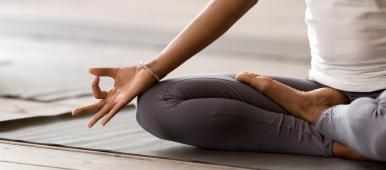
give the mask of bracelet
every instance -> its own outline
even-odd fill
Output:
[[[160,81],[159,75],[158,77],[144,62],[143,62],[139,63],[139,65],[140,67],[145,69],[147,71],[158,81]]]

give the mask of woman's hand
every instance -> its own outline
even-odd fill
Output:
[[[94,95],[97,99],[102,99],[97,103],[77,108],[72,111],[73,116],[85,113],[94,112],[98,112],[89,120],[88,127],[90,128],[98,121],[103,117],[102,124],[103,126],[106,125],[113,116],[137,96],[142,93],[153,85],[156,81],[154,77],[150,73],[143,69],[139,66],[131,66],[133,67],[110,68],[90,68],[90,73],[96,76],[92,84],[92,88]],[[106,76],[110,77],[114,79],[114,87],[108,91],[102,91],[99,86],[100,76]]]

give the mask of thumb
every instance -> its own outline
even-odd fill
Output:
[[[97,76],[108,76],[114,78],[115,78],[118,71],[118,68],[97,68],[93,67],[89,69],[89,72],[94,75]]]

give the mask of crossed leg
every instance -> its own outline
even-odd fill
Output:
[[[300,91],[311,91],[321,87],[307,80],[274,77],[273,79],[283,84],[276,83],[277,87],[272,90],[280,90],[281,95],[269,97],[276,99],[276,103],[257,90],[265,92],[272,84],[272,79],[265,77],[257,77],[262,79],[256,82],[256,75],[237,76],[237,79],[252,84],[253,88],[235,80],[235,75],[231,75],[182,77],[171,79],[160,82],[138,98],[137,117],[138,123],[146,130],[153,135],[163,139],[200,147],[212,149],[287,153],[320,156],[332,156],[360,160],[365,159],[345,145],[332,140],[334,136],[326,137],[313,129],[316,127],[302,119],[293,117],[286,109],[290,106],[295,106],[303,100],[309,102],[306,106],[310,108],[316,108],[321,111],[330,106],[347,102],[344,97],[332,90],[328,90],[332,103],[329,99],[319,100],[324,98],[321,91],[312,93],[316,99],[314,103],[301,95],[306,93]],[[305,113],[308,111],[296,112],[300,108],[305,108],[300,106],[288,109],[295,113]],[[277,103],[283,103],[287,100],[293,104],[282,107]],[[343,98],[339,100],[334,99],[336,94]],[[288,98],[283,100],[282,96]]]
[[[213,149],[238,151],[282,153],[329,157],[333,157],[333,141],[314,130],[314,126],[299,118],[294,117],[279,105],[253,88],[236,80],[234,74],[225,75],[210,75],[186,76],[164,80],[154,86],[138,97],[137,108],[137,121],[148,132],[159,138],[202,148]],[[272,78],[299,90],[307,91],[319,88],[317,84],[307,80],[278,77]]]
[[[289,112],[295,116],[305,120],[313,124],[317,123],[320,117],[322,112],[333,106],[343,104],[348,104],[349,102],[345,95],[336,90],[329,88],[321,88],[309,91],[301,91],[288,86],[277,81],[269,77],[264,76],[260,76],[253,73],[241,73],[236,76],[236,79],[250,85],[260,91],[260,92],[279,104]],[[334,142],[333,148],[334,152],[334,156],[358,160],[365,160],[366,158],[344,145],[338,142]]]

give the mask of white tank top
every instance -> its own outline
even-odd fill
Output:
[[[309,73],[310,79],[340,90],[356,92],[367,92],[386,89],[386,0],[306,0],[307,5],[306,16],[306,23],[308,27],[308,34],[311,51],[311,68]]]

